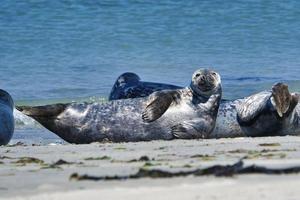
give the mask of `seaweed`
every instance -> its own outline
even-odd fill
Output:
[[[14,159],[14,158],[6,156],[0,156],[1,161],[3,159]]]
[[[113,148],[116,150],[126,150],[128,148],[121,146]]]
[[[7,146],[5,147],[10,147],[23,146],[28,146],[24,143],[19,141],[20,142],[18,142],[14,144],[5,145]]]
[[[142,156],[138,159],[133,159],[128,161],[129,163],[132,162],[146,162],[150,161],[150,160],[148,156]]]
[[[83,159],[86,160],[109,160],[112,158],[108,156],[103,156],[101,157],[90,157]]]
[[[244,166],[244,162],[241,160],[231,165],[215,165],[207,168],[188,171],[171,172],[158,169],[150,169],[140,168],[138,172],[134,174],[130,175],[120,176],[117,175],[113,176],[98,176],[84,175],[80,175],[76,173],[71,174],[69,178],[71,180],[75,180],[79,181],[86,180],[98,181],[103,180],[125,180],[129,179],[150,178],[164,178],[181,177],[192,176],[190,175],[198,176],[202,176],[213,175],[218,177],[222,176],[229,177],[239,174],[287,174],[300,173],[300,166],[290,167],[286,168],[274,169],[266,167],[256,165]]]
[[[199,158],[205,161],[210,161],[215,159],[215,156],[213,156],[205,154],[206,155],[199,154],[195,154],[197,155],[193,155],[189,158]]]
[[[44,164],[44,161],[37,158],[31,157],[21,157],[16,161],[12,162],[12,163],[24,165],[29,164]]]
[[[61,167],[59,166],[63,165],[67,165],[78,164],[83,164],[82,162],[78,163],[74,162],[69,162],[62,159],[60,159],[54,163],[50,164],[46,164],[43,168],[42,166],[42,169],[57,168],[60,169]]]
[[[158,166],[162,164],[158,163],[154,163],[147,161],[143,166],[143,168],[151,167],[154,166]]]
[[[281,146],[281,144],[279,143],[261,143],[263,144],[259,144],[259,146],[270,147],[274,147]]]

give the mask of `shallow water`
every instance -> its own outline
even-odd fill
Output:
[[[187,85],[194,70],[200,67],[211,67],[222,74],[224,97],[231,99],[241,97],[265,89],[269,89],[273,83],[280,81],[289,82],[293,91],[300,91],[300,55],[300,2],[296,0],[284,1],[262,1],[258,0],[238,1],[203,1],[191,0],[187,2],[182,0],[174,1],[169,0],[157,1],[123,0],[82,1],[78,0],[62,1],[52,1],[34,0],[24,1],[2,0],[0,6],[0,86],[12,94],[17,104],[42,104],[56,102],[83,101],[88,100],[97,101],[107,97],[113,83],[118,75],[126,71],[136,72],[145,80],[183,85]],[[28,133],[39,132],[43,130],[33,123],[25,126],[21,116],[17,112],[17,129],[15,137],[23,138],[24,132]]]

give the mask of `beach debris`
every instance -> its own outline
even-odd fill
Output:
[[[60,169],[61,167],[59,166],[63,165],[67,165],[78,164],[84,164],[81,162],[78,163],[74,162],[69,162],[62,159],[59,159],[59,160],[51,164],[49,164],[43,165],[45,166],[41,168],[43,169],[56,168]]]
[[[120,176],[117,175],[113,176],[101,176],[81,175],[77,174],[79,173],[74,173],[70,175],[69,180],[74,180],[78,181],[87,180],[97,181],[104,180],[125,180],[129,179],[150,178],[170,178],[175,177],[198,176],[202,176],[213,175],[218,177],[222,176],[229,177],[239,174],[291,174],[300,172],[300,166],[291,167],[285,168],[279,168],[275,169],[256,165],[244,166],[244,162],[241,160],[231,165],[215,165],[207,168],[188,171],[171,172],[163,170],[157,169],[150,169],[140,168],[138,172],[134,174],[130,175]]]
[[[110,162],[115,163],[128,163],[143,162],[149,162],[150,160],[151,159],[147,156],[141,156],[141,157],[137,159],[125,160],[113,160]],[[153,158],[152,160],[154,160]]]
[[[21,157],[16,161],[11,162],[13,163],[22,165],[31,164],[40,164],[40,165],[44,164],[44,161],[40,159],[32,157]]]
[[[168,148],[168,146],[162,146],[160,147],[159,147],[153,150],[167,150]]]
[[[107,156],[102,156],[100,157],[90,157],[83,159],[86,160],[111,160],[111,157]]]
[[[10,147],[23,146],[28,146],[24,143],[19,141],[20,142],[18,142],[14,144],[11,144],[5,146]]]
[[[53,165],[64,165],[77,164],[74,162],[69,162],[62,159],[59,159],[59,160],[52,164]]]
[[[263,144],[259,144],[259,146],[270,147],[282,146],[281,145],[280,143],[261,143]]]
[[[116,147],[113,149],[118,150],[126,150],[127,148],[123,146],[118,146],[120,147]]]
[[[204,154],[205,155],[201,154],[195,154],[197,155],[193,155],[189,158],[200,158],[202,160],[206,161],[210,161],[215,159],[215,156]]]
[[[145,163],[142,167],[145,168],[156,166],[160,166],[162,164],[160,163],[155,163],[148,161],[146,162]]]
[[[6,156],[0,156],[0,160],[5,159],[14,159],[14,158]]]
[[[146,162],[150,161],[150,158],[147,156],[142,156],[138,159],[133,159],[128,161],[129,163],[132,162]]]
[[[264,149],[260,151],[258,150],[253,150],[241,149],[238,149],[234,150],[228,151],[228,153],[235,154],[247,154],[242,158],[247,159],[265,158],[271,159],[272,158],[285,158],[286,156],[286,154],[282,152],[285,151],[294,151],[294,149]],[[278,153],[273,153],[276,152]]]

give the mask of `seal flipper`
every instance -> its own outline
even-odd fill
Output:
[[[293,98],[288,89],[288,87],[286,84],[280,83],[276,83],[272,88],[272,96],[271,101],[277,112],[280,117],[284,117],[282,116],[289,110],[291,103],[291,102],[293,99]]]
[[[62,112],[63,112],[68,105],[71,105],[69,104],[52,104],[54,105],[37,106],[33,107],[29,106],[16,106],[16,109],[28,116],[32,117],[38,121],[39,118],[52,118],[57,116]]]
[[[61,137],[66,140],[61,134],[59,134],[61,130],[65,127],[61,127],[57,126],[56,121],[59,119],[57,118],[66,108],[66,107],[70,105],[71,104],[52,104],[54,105],[36,106],[33,107],[29,106],[16,106],[16,109],[28,116],[31,117],[37,121],[46,128],[55,133]]]
[[[279,117],[281,118],[287,113],[288,113],[295,108],[295,107],[298,102],[299,96],[296,94],[290,94],[289,90],[287,85],[283,83],[276,83],[272,88],[272,92],[262,92],[251,96],[245,99],[245,100],[239,107],[238,105],[237,111],[238,117],[241,122],[248,122],[255,118],[255,117],[259,115],[266,106],[270,98],[270,100]]]
[[[71,104],[52,104],[54,105],[37,106],[33,107],[29,106],[16,106],[16,109],[20,111],[24,114],[30,117],[31,117],[37,121],[46,128],[60,136],[57,131],[57,130],[62,129],[62,127],[58,128],[56,123],[58,115],[62,113],[66,108],[66,107]]]
[[[203,123],[203,121],[201,120],[188,120],[190,121],[185,121],[181,123],[171,127],[171,132],[174,137],[180,139],[196,139],[203,138],[201,139],[208,138],[208,133],[210,132]]]
[[[142,118],[144,122],[152,122],[156,120],[162,116],[167,110],[174,100],[174,95],[176,95],[176,91],[164,91],[162,92],[156,92],[149,96],[149,101],[147,104],[147,105],[142,114]]]
[[[272,93],[268,92],[261,92],[259,93],[246,98],[244,101],[244,102],[237,106],[237,114],[239,121],[244,122],[248,122],[252,120],[261,113],[261,112],[265,107],[267,105],[268,101],[272,95]]]

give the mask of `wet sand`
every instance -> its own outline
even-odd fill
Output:
[[[276,169],[289,167],[300,166],[300,137],[288,136],[284,137],[245,138],[225,139],[159,141],[134,143],[104,144],[97,143],[86,145],[58,145],[36,146],[16,145],[0,147],[0,199],[109,199],[220,199],[299,199],[300,193],[300,174],[269,175],[265,174],[235,175],[227,177],[205,176],[196,176],[190,175],[185,177],[167,178],[145,178],[105,181],[79,180],[70,178],[72,174],[96,176],[125,176],[136,173],[141,169],[159,169],[170,172],[187,171],[212,166],[217,164],[228,165],[235,163],[242,158],[246,166],[254,164]]]

